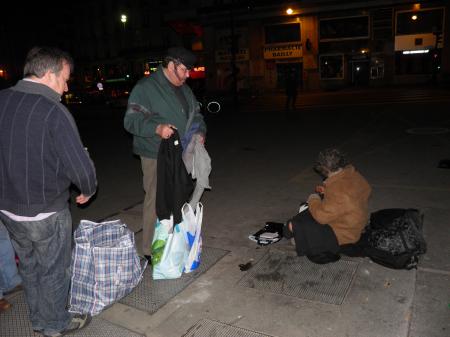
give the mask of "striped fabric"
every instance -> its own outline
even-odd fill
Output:
[[[141,267],[139,258],[135,248],[134,233],[127,228],[120,220],[98,223],[82,220],[74,235],[75,245],[72,255],[72,279],[70,295],[70,312],[75,313],[97,315],[104,309],[127,295],[140,281],[146,266]]]
[[[72,183],[86,196],[91,196],[96,192],[97,180],[94,166],[87,151],[84,147],[74,120],[67,108],[59,102],[60,95],[45,85],[22,80],[14,87],[0,91],[0,210],[5,210],[20,216],[32,217],[40,213],[48,213],[62,210],[67,207],[67,202],[70,197],[69,188]]]

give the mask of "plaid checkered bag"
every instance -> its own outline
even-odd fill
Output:
[[[75,313],[97,315],[105,308],[127,295],[141,281],[146,265],[141,266],[140,261],[135,248],[134,233],[127,228],[120,220],[98,223],[82,220],[74,235],[75,246],[72,252],[72,278],[70,294],[70,304],[69,311]]]

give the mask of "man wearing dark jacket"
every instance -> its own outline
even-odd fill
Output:
[[[203,142],[206,132],[206,126],[200,113],[199,104],[191,90],[185,82],[196,61],[195,55],[190,51],[182,47],[171,47],[161,65],[156,72],[147,77],[140,80],[132,90],[124,120],[124,128],[133,135],[133,152],[141,158],[143,177],[143,186],[146,193],[143,208],[143,254],[149,259],[151,255],[151,247],[156,216],[155,206],[157,171],[157,160],[161,139],[169,139],[177,128],[181,142],[186,135],[195,125],[195,132],[201,135]]]
[[[0,219],[9,231],[13,246],[19,258],[19,271],[22,278],[29,310],[32,329],[47,336],[61,336],[67,333],[85,327],[91,319],[88,315],[72,316],[66,309],[70,280],[72,222],[68,206],[70,184],[74,184],[81,192],[76,198],[76,203],[85,204],[95,192],[97,183],[94,165],[82,143],[75,123],[69,111],[60,103],[61,95],[68,90],[67,82],[73,67],[73,62],[70,56],[57,48],[35,47],[27,55],[24,70],[24,78],[14,86],[0,92]]]

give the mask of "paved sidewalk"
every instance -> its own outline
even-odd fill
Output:
[[[150,337],[210,336],[341,337],[450,337],[450,170],[437,168],[438,160],[450,157],[450,119],[448,115],[449,95],[442,91],[420,91],[357,91],[322,95],[313,93],[299,98],[297,114],[287,121],[280,107],[284,96],[269,97],[247,106],[243,114],[210,116],[207,148],[212,158],[211,191],[205,193],[202,200],[204,207],[203,242],[205,246],[228,251],[225,256],[152,314],[121,303],[116,304],[101,314],[98,319],[119,327],[123,333],[109,336],[125,336],[144,335]],[[424,232],[429,251],[422,258],[417,270],[392,270],[373,263],[367,258],[342,258],[338,263],[320,266],[295,256],[293,246],[286,240],[261,248],[248,239],[248,235],[261,228],[266,221],[283,221],[295,213],[299,204],[307,197],[319,180],[312,170],[312,164],[319,150],[331,146],[337,146],[344,150],[358,169],[366,176],[374,189],[369,208],[373,211],[383,208],[418,208],[425,213]],[[113,213],[113,218],[120,218],[136,232],[137,247],[141,241],[140,221],[143,207],[135,199],[115,200],[111,191],[106,197],[100,195],[98,202],[105,206],[90,205],[89,218],[99,219]],[[138,168],[117,162],[117,170],[122,170],[121,179],[113,182],[121,188],[128,188],[127,174],[139,174]],[[112,211],[107,208],[109,203],[133,206]],[[251,263],[251,269],[240,271],[239,264]],[[348,97],[354,95],[356,104],[349,104]],[[95,214],[95,207],[103,211]]]
[[[344,110],[336,117],[323,110],[320,115],[307,115],[287,126],[281,120],[275,122],[261,111],[257,121],[250,117],[239,126],[228,121],[227,128],[211,126],[209,146],[213,154],[212,192],[205,192],[204,245],[231,251],[227,255],[191,285],[152,315],[118,304],[103,314],[103,318],[148,336],[174,337],[183,336],[214,336],[341,337],[439,337],[450,336],[450,171],[437,168],[437,161],[449,155],[450,141],[448,132],[433,134],[434,129],[426,128],[424,134],[407,133],[410,128],[438,127],[449,128],[449,119],[443,114],[423,114],[422,106],[430,107],[434,99],[426,98],[415,112],[399,114],[387,104],[367,112],[367,116],[355,119],[353,114]],[[343,258],[333,271],[333,265],[308,267],[306,259],[296,257],[290,244],[286,240],[266,247],[259,247],[247,237],[267,221],[282,221],[292,214],[318,181],[310,167],[318,150],[330,144],[338,145],[346,151],[374,187],[370,210],[395,207],[415,207],[425,212],[425,234],[429,250],[421,260],[418,270],[391,270],[373,263],[368,258]],[[319,122],[326,135],[320,138],[314,137],[314,127]],[[266,136],[275,130],[284,134],[279,141]],[[250,262],[254,266],[247,271],[241,271],[237,265]],[[331,274],[334,278],[331,287],[320,288]],[[252,127],[250,132],[240,132],[247,126]],[[313,278],[319,275],[323,278],[315,283]],[[131,212],[139,212],[139,205]]]

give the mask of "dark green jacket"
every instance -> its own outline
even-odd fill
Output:
[[[185,135],[187,125],[198,124],[199,126],[198,132],[206,134],[206,126],[199,111],[200,109],[199,104],[188,85],[184,84],[181,88],[185,96],[189,106],[189,120],[170,83],[164,74],[162,66],[160,66],[157,71],[148,77],[141,79],[134,87],[129,97],[127,110],[124,119],[124,128],[133,135],[133,152],[140,156],[156,159],[157,157],[161,140],[160,136],[155,133],[156,127],[160,124],[171,124],[177,127],[181,139]]]

